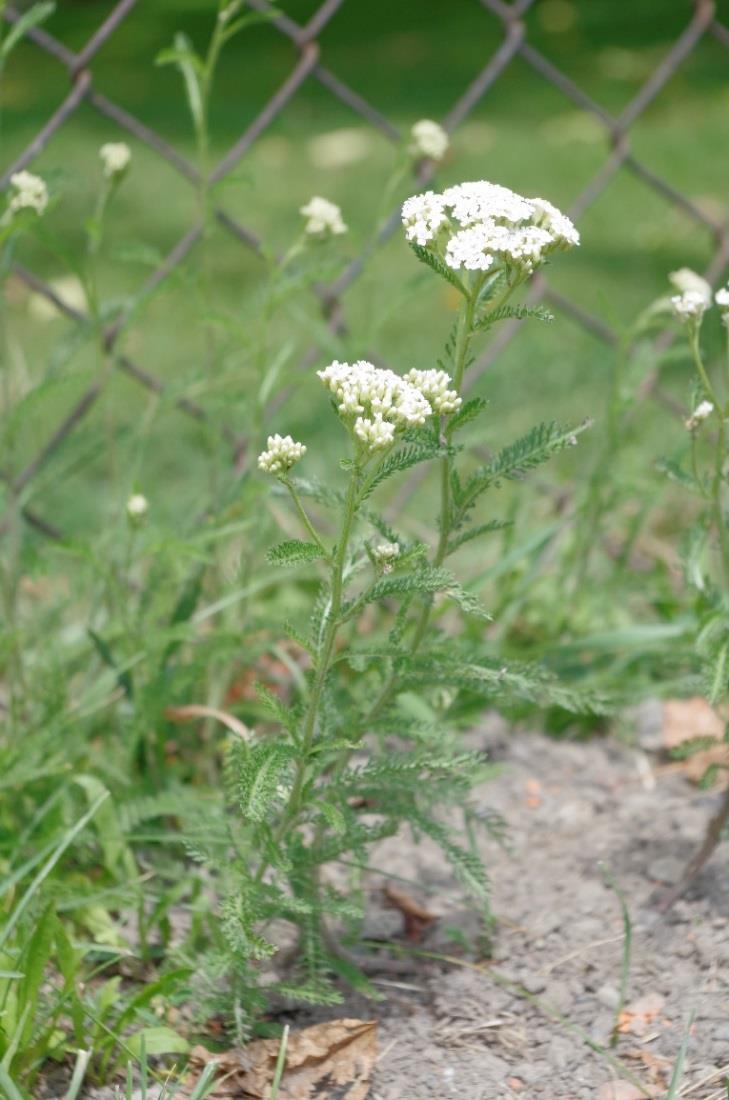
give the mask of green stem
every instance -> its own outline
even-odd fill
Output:
[[[319,649],[316,671],[298,747],[299,753],[293,784],[288,803],[273,837],[273,846],[277,846],[294,824],[300,812],[303,792],[312,745],[314,740],[323,692],[330,669],[333,652],[340,623],[344,586],[344,569],[349,542],[356,513],[361,468],[355,464],[350,476],[341,529],[331,564],[331,594],[325,629]],[[268,866],[268,859],[264,856],[256,874],[256,882],[260,882]]]
[[[322,552],[326,558],[330,557],[329,552],[318,534],[304,508],[293,484],[286,478],[280,478],[289,492],[298,514],[303,524],[310,536]]]
[[[473,324],[476,305],[476,292],[465,299],[459,316],[454,355],[454,387],[460,395],[471,340],[474,333]],[[439,538],[433,561],[435,567],[441,566],[446,556],[451,529],[451,497],[450,490],[453,458],[447,454],[441,461],[440,472],[440,501]],[[387,680],[364,719],[365,726],[380,714],[392,697],[396,688],[397,675],[393,673]],[[430,620],[433,603],[432,597],[424,603],[416,621],[411,643],[411,653],[415,654],[421,645]]]

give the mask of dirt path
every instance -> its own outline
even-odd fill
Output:
[[[496,725],[481,741],[504,766],[503,775],[478,792],[485,806],[500,812],[508,822],[510,854],[492,843],[486,847],[498,920],[493,967],[503,978],[517,982],[600,1044],[608,1044],[620,985],[623,927],[617,897],[604,883],[598,864],[603,860],[628,898],[634,927],[628,1003],[642,1001],[646,1016],[630,1016],[631,1031],[621,1036],[616,1054],[637,1077],[662,1097],[691,1012],[695,1017],[680,1095],[700,1100],[725,1098],[721,1069],[729,1076],[729,844],[719,850],[689,896],[658,922],[649,903],[659,885],[675,881],[700,836],[718,796],[692,788],[683,777],[642,752],[612,742],[562,743],[531,735],[508,735]],[[608,1085],[617,1076],[609,1064],[563,1024],[551,1021],[539,1007],[469,967],[416,960],[408,973],[380,977],[388,1001],[379,1007],[381,1053],[370,1100],[427,1100],[452,1097],[479,1100],[513,1096],[557,1100],[613,1100]],[[477,926],[454,888],[451,872],[432,845],[393,840],[379,846],[374,865],[421,883],[418,899],[441,917],[422,942],[422,948],[470,957],[456,944],[461,932],[471,938]],[[373,909],[367,930],[376,937],[399,933],[400,915],[383,905],[380,881],[373,876]],[[372,1015],[365,1005],[352,1003],[351,1011]]]

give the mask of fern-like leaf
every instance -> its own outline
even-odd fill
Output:
[[[478,330],[485,330],[505,319],[521,320],[527,318],[534,318],[550,324],[555,318],[549,311],[542,307],[513,306],[505,305],[486,313],[477,320],[474,327]]]
[[[426,265],[456,288],[461,293],[466,297],[467,293],[463,284],[452,269],[450,268],[432,252],[428,249],[416,243],[411,242],[411,246],[414,253],[419,260]]]
[[[321,548],[314,543],[296,539],[287,539],[270,548],[267,554],[268,563],[282,566],[290,566],[315,560],[324,556]]]

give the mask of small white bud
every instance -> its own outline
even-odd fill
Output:
[[[700,291],[692,290],[686,290],[682,294],[671,297],[671,305],[676,316],[682,323],[696,323],[700,322],[707,308],[710,303]]]
[[[45,212],[48,202],[48,193],[45,181],[41,177],[24,170],[11,175],[10,182],[13,191],[11,195],[8,210],[11,215],[27,209],[33,210],[40,216]]]
[[[685,424],[686,428],[690,431],[696,430],[702,422],[708,418],[714,410],[714,404],[707,400],[703,400],[697,407],[691,415],[686,419]]]
[[[688,292],[700,295],[704,300],[707,307],[711,304],[712,292],[710,284],[701,276],[689,268],[684,267],[670,274],[669,279],[673,287],[682,295]]]
[[[347,226],[343,220],[340,207],[326,199],[319,196],[313,196],[308,203],[300,208],[300,212],[307,220],[305,227],[306,234],[311,236],[338,235],[344,234],[347,230]]]
[[[127,169],[131,160],[131,150],[126,143],[121,142],[117,143],[107,143],[101,146],[99,153],[102,163],[104,176],[110,180],[121,176]]]
[[[258,456],[258,467],[263,471],[278,476],[285,473],[306,454],[307,449],[304,444],[294,441],[290,435],[283,437],[278,434],[267,437],[267,449]]]
[[[412,126],[411,133],[411,143],[409,147],[410,152],[416,156],[423,157],[436,161],[441,161],[447,153],[449,146],[449,137],[446,131],[435,121],[428,119],[421,119]]]
[[[400,546],[396,543],[384,542],[375,546],[372,551],[373,557],[376,563],[384,575],[392,572],[394,561],[400,556]]]
[[[128,500],[126,506],[127,517],[131,524],[135,525],[140,525],[146,517],[149,509],[149,503],[146,497],[141,494],[133,494]]]

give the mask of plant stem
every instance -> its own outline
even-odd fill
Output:
[[[351,471],[340,533],[331,562],[330,582],[331,586],[331,595],[325,631],[320,645],[315,676],[303,725],[294,780],[287,806],[273,835],[273,845],[277,846],[287,831],[291,828],[299,814],[310,752],[314,741],[322,696],[331,665],[331,660],[340,623],[344,584],[344,569],[351,532],[356,513],[361,468],[356,464]],[[264,856],[256,874],[256,882],[260,882],[268,866],[268,859]]]
[[[293,484],[286,478],[281,479],[288,490],[302,523],[310,536],[322,552],[326,558],[330,557],[329,552],[318,534],[305,510],[298,494]]]
[[[454,387],[460,395],[471,340],[474,333],[473,324],[477,297],[475,291],[465,299],[459,315],[454,356]],[[434,568],[441,566],[445,558],[451,529],[451,501],[450,490],[453,458],[447,454],[441,461],[440,478],[440,503],[439,538],[433,561]],[[393,673],[387,680],[364,719],[365,726],[378,716],[390,700],[396,688],[397,675]],[[424,604],[416,621],[411,643],[411,653],[415,654],[422,643],[432,612],[433,601],[431,597]]]

